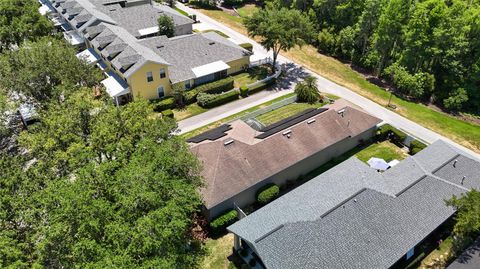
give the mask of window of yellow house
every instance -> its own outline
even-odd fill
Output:
[[[163,86],[159,86],[157,89],[158,97],[161,98],[165,96],[164,88]]]
[[[160,70],[160,78],[165,78],[166,76],[165,69],[163,68],[161,69]]]
[[[147,82],[152,82],[153,80],[153,73],[151,72],[147,72]]]

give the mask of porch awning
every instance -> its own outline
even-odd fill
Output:
[[[211,63],[196,67],[195,67],[191,69],[197,78],[212,74],[229,69],[230,67],[229,65],[222,61],[217,61]]]
[[[81,52],[76,55],[77,58],[85,60],[86,62],[90,64],[94,64],[98,62],[100,59],[100,58],[96,52],[91,48],[89,48]]]
[[[139,34],[142,36],[144,36],[152,34],[159,32],[159,27],[157,26],[153,27],[151,27],[138,30]]]
[[[42,4],[40,8],[39,6],[39,10],[38,8],[40,14],[43,15],[45,15],[52,12],[52,10],[47,5],[43,4]]]
[[[107,73],[108,77],[108,78],[100,82],[105,86],[107,92],[112,98],[127,94],[131,91],[130,90],[126,82],[123,81],[119,76],[112,72]]]
[[[85,42],[84,41],[83,37],[79,35],[76,31],[72,30],[73,31],[65,32],[64,31],[64,36],[67,41],[72,45],[76,46],[81,44]]]

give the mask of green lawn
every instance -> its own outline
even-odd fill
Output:
[[[322,103],[311,104],[305,103],[293,103],[282,107],[272,111],[265,113],[255,118],[265,125],[269,125],[294,115],[303,111],[310,108],[319,108],[329,103],[324,102]]]
[[[187,139],[193,137],[211,129],[215,128],[227,122],[232,120],[243,116],[261,108],[263,108],[280,101],[291,97],[296,94],[290,93],[272,100],[253,107],[235,114],[220,120],[194,130],[184,134],[181,136]]]
[[[388,103],[389,93],[377,86],[369,82],[360,74],[351,69],[350,67],[333,58],[320,54],[313,46],[304,46],[301,48],[295,48],[287,52],[282,52],[283,55],[301,64],[328,79],[336,83],[344,86],[370,99],[383,106]],[[475,124],[463,121],[446,114],[432,110],[424,105],[404,100],[394,96],[391,102],[397,106],[395,112],[430,129],[451,139],[475,151],[480,152],[480,126]],[[246,35],[248,34],[245,28],[242,24],[242,17],[234,16],[220,10],[212,10],[198,9],[204,14],[230,27],[240,33]]]
[[[225,38],[229,38],[229,36],[222,32],[218,30],[210,29],[208,29],[200,32],[204,33],[213,32],[214,32]]]
[[[174,9],[181,14],[187,17],[189,16],[189,14],[182,10],[177,7],[174,8]]]
[[[452,236],[448,236],[439,246],[439,247],[435,249],[424,258],[421,262],[421,264],[419,268],[430,268],[426,266],[433,264],[436,261],[441,261],[439,260],[445,261],[451,258],[454,253],[453,252],[453,238]],[[445,268],[445,266],[438,265],[440,266],[438,267],[431,267],[433,268]]]
[[[173,109],[174,114],[174,118],[178,121],[197,115],[207,111],[209,109],[200,107],[197,103],[193,103],[183,108],[179,108]]]
[[[406,158],[409,155],[394,144],[388,141],[383,141],[383,142],[371,144],[371,145],[357,153],[355,155],[358,159],[366,163],[370,158],[375,157],[383,159],[388,162],[395,159],[402,160]]]
[[[228,257],[232,255],[233,239],[233,234],[229,233],[217,239],[207,239],[205,246],[206,247],[207,255],[204,260],[200,268],[207,269],[233,269],[238,268],[232,262],[228,260]]]
[[[248,72],[243,72],[233,76],[234,78],[234,87],[238,88],[244,85],[247,85],[263,79],[267,77],[268,75],[268,69],[264,67],[258,66],[260,67],[254,67],[249,69]]]
[[[254,4],[248,4],[236,9],[238,10],[237,11],[241,17],[245,17],[250,16],[253,12],[257,10],[259,8]]]

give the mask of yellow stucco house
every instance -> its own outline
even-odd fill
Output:
[[[163,5],[153,4],[149,1],[112,0],[108,1],[108,5],[95,0],[45,0],[49,8],[56,11],[57,15],[63,19],[62,27],[65,33],[73,33],[77,43],[80,38],[83,42],[79,45],[85,49],[77,55],[97,65],[104,70],[107,77],[102,83],[105,87],[108,94],[118,103],[126,102],[137,97],[149,99],[157,99],[171,94],[173,84],[187,90],[197,85],[213,81],[243,70],[249,65],[251,53],[214,32],[192,34],[192,20]],[[175,37],[158,36],[157,18],[163,15],[171,16],[175,24]]]

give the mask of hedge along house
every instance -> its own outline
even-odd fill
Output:
[[[209,220],[236,206],[244,207],[255,202],[257,191],[269,183],[280,185],[285,184],[287,180],[295,180],[313,170],[329,160],[342,154],[373,136],[381,120],[354,108],[346,107],[340,110],[328,109],[309,110],[266,128],[262,131],[256,131],[242,121],[238,120],[188,140],[191,144],[191,150],[199,159],[203,167],[202,172],[206,185],[201,191],[204,203],[204,213]]]
[[[454,215],[454,208],[447,206],[445,201],[454,195],[458,196],[473,188],[480,189],[480,162],[467,154],[454,148],[442,141],[437,141],[415,155],[409,157],[387,171],[380,173],[353,157],[325,172],[230,226],[228,230],[235,234],[235,249],[246,248],[257,255],[264,267],[278,269],[289,268],[388,268],[413,259],[419,245]]]
[[[133,98],[138,97],[149,99],[157,99],[171,94],[172,84],[178,84],[183,88],[188,89],[196,85],[211,81],[239,71],[248,66],[251,53],[238,46],[215,33],[199,34],[191,34],[193,21],[170,8],[162,5],[152,5],[150,1],[114,0],[49,0],[50,6],[60,14],[68,27],[74,29],[75,35],[81,37],[86,49],[77,55],[92,63],[96,63],[105,73],[107,77],[102,83],[110,96],[114,99],[117,104],[127,102]],[[176,37],[170,39],[165,36],[158,36],[158,30],[157,19],[163,15],[169,16],[174,20]]]

